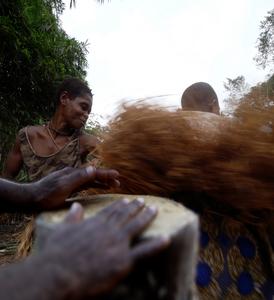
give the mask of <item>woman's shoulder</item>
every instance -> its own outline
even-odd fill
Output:
[[[31,126],[27,126],[19,130],[19,133],[23,132],[24,133],[30,137],[32,137],[43,134],[45,129],[45,125],[33,125]]]
[[[80,142],[80,144],[85,145],[83,144],[88,144],[88,145],[96,147],[95,146],[100,142],[99,139],[95,136],[87,133],[83,133],[79,136]]]
[[[100,142],[98,138],[96,136],[85,133],[82,133],[79,137],[80,148],[83,150],[80,150],[84,153],[93,152],[96,148],[96,147]]]

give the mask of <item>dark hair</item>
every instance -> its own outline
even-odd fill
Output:
[[[185,108],[189,110],[196,110],[208,112],[212,112],[212,107],[214,104],[218,104],[219,106],[217,95],[213,88],[207,83],[203,82],[198,82],[189,86],[184,92],[181,99],[182,108]],[[215,103],[212,102],[214,102],[215,99]]]
[[[77,78],[75,78],[71,77],[73,78],[68,78],[63,81],[59,86],[56,93],[56,102],[58,106],[60,99],[62,93],[66,91],[73,99],[77,97],[78,96],[82,96],[86,94],[88,94],[92,97],[93,95],[91,90],[85,82]]]

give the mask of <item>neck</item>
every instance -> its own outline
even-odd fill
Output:
[[[48,124],[50,130],[59,135],[63,135],[68,136],[72,135],[75,131],[75,129],[74,128],[70,128],[66,121],[65,121],[63,117],[58,114],[55,114]]]

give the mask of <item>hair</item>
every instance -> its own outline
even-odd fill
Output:
[[[63,92],[68,92],[69,94],[73,99],[77,97],[78,96],[84,96],[82,95],[88,94],[92,97],[93,95],[91,90],[85,82],[77,78],[75,78],[71,77],[64,80],[59,86],[57,90],[56,96],[56,100],[57,106],[60,102],[60,98]]]
[[[209,112],[213,112],[212,110],[214,105],[219,105],[217,95],[213,88],[207,83],[203,82],[198,82],[189,86],[184,92],[181,99],[182,108],[188,110],[198,111]],[[215,103],[213,102],[215,99]]]

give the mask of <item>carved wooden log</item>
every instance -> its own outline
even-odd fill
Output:
[[[140,239],[146,239],[159,236],[167,236],[171,238],[172,242],[170,247],[164,252],[154,257],[150,258],[138,263],[135,268],[128,277],[115,288],[110,295],[105,296],[99,299],[118,300],[130,299],[133,300],[145,300],[170,299],[174,300],[191,299],[196,298],[195,294],[194,281],[195,270],[198,247],[198,217],[192,212],[180,204],[168,199],[164,198],[149,196],[142,196],[146,204],[158,207],[158,215],[149,228],[142,234]],[[99,195],[68,199],[71,201],[78,201],[85,207],[85,218],[94,215],[104,207],[111,203],[125,197],[132,201],[137,196],[127,195],[109,194],[111,195]],[[64,218],[66,210],[44,213],[37,219],[36,242],[35,248],[38,252],[43,246],[43,242],[46,236]]]

